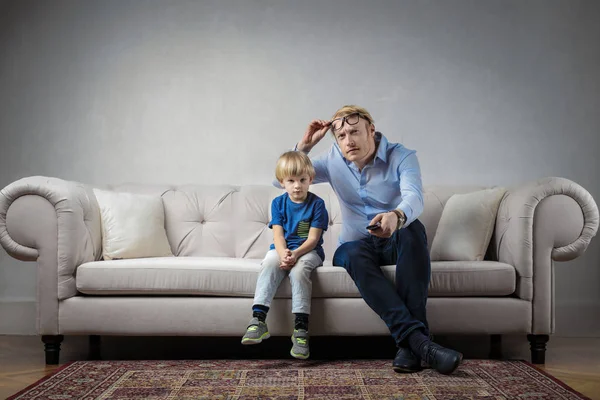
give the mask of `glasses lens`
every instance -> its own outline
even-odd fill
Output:
[[[345,122],[349,125],[354,125],[358,123],[360,116],[358,113],[354,113],[356,114],[351,114],[347,116],[338,118],[334,120],[333,119],[332,125],[331,125],[334,132],[338,131],[339,130],[343,127],[344,122]]]
[[[350,125],[354,125],[358,123],[359,119],[359,114],[352,114],[346,117],[346,119],[347,123]]]
[[[338,118],[333,121],[331,126],[332,126],[333,131],[335,132],[341,129],[341,126],[342,128],[344,118]]]

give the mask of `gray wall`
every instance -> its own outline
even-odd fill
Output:
[[[270,183],[277,155],[297,141],[312,118],[328,118],[341,104],[358,103],[372,111],[377,127],[389,137],[419,151],[425,185],[440,184],[510,185],[549,176],[562,176],[578,182],[600,200],[599,162],[600,96],[600,3],[593,1],[302,1],[125,1],[121,0],[59,1],[9,0],[0,3],[0,187],[29,174],[52,176],[94,184],[134,182],[155,183]],[[566,335],[600,335],[597,319],[600,308],[600,239],[596,239],[581,259],[556,265],[557,332]],[[35,264],[17,262],[2,252],[0,258],[0,332],[32,332],[34,322],[30,303],[35,295]],[[318,146],[322,151],[330,142]]]

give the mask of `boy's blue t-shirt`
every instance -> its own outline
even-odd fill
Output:
[[[283,226],[284,234],[288,249],[294,250],[301,246],[307,239],[311,227],[327,230],[329,220],[324,201],[319,197],[309,191],[306,200],[302,203],[293,203],[287,192],[282,195],[275,198],[271,204],[272,219],[268,227],[272,229],[273,224]],[[322,246],[323,240],[322,233],[315,249],[323,261],[325,258],[324,252]],[[270,247],[271,250],[275,249],[274,242]]]

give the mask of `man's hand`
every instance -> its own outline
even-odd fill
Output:
[[[313,120],[309,125],[303,137],[297,146],[297,150],[301,151],[308,152],[322,139],[330,128],[331,122],[323,120]]]
[[[284,256],[281,258],[280,269],[288,271],[289,270],[295,265],[296,261],[296,257],[294,253],[288,249],[286,249],[284,253]]]
[[[389,212],[385,213],[377,214],[371,221],[369,225],[373,225],[380,221],[381,225],[380,229],[371,230],[368,232],[372,235],[383,238],[387,238],[391,237],[396,229],[398,221],[397,215],[393,212]]]

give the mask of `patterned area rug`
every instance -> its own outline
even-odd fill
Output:
[[[213,360],[207,361],[111,361],[76,362],[67,365],[9,399],[187,399],[275,399],[279,400],[318,399],[352,400],[357,399],[517,399],[524,398],[547,399],[587,399],[563,383],[523,361],[465,360],[453,376],[444,376],[430,369],[414,374],[395,374],[389,360],[324,361],[271,360]]]

